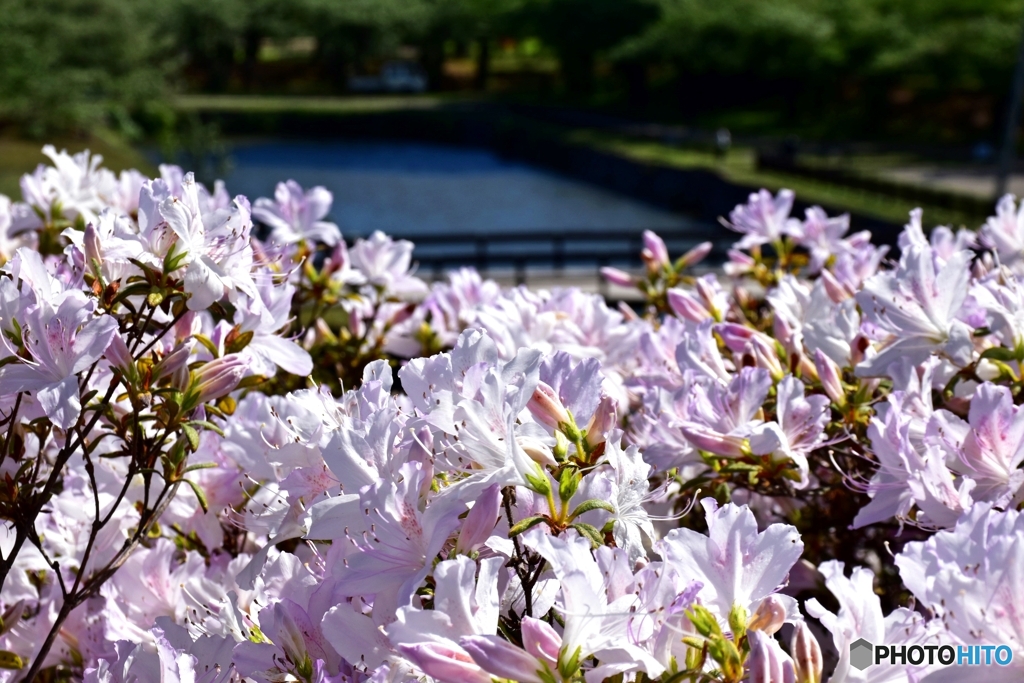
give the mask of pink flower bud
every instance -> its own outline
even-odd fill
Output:
[[[460,643],[478,665],[494,676],[524,683],[544,683],[543,679],[537,675],[537,670],[542,670],[538,661],[525,651],[496,636],[477,635],[460,637]]]
[[[347,269],[349,262],[349,257],[346,244],[344,240],[339,240],[332,251],[329,257],[326,259],[323,267],[325,272],[328,274]]]
[[[104,355],[112,364],[122,370],[129,371],[134,370],[134,360],[128,348],[119,331],[115,331],[108,345]]]
[[[480,668],[464,650],[453,648],[437,642],[426,642],[413,645],[399,645],[397,649],[425,673],[443,683],[491,683],[491,677]]]
[[[667,298],[669,305],[676,314],[681,318],[692,322],[699,323],[711,317],[711,313],[690,293],[682,289],[674,288],[667,291]]]
[[[829,270],[823,270],[820,275],[820,279],[822,282],[826,293],[834,303],[840,303],[846,299],[850,298],[851,294],[835,277]]]
[[[755,630],[747,632],[750,645],[750,653],[746,661],[746,667],[748,675],[746,680],[750,683],[795,683],[795,673],[792,662],[785,654],[771,636],[766,635],[760,631]]]
[[[203,403],[223,397],[235,389],[244,376],[249,367],[249,360],[237,354],[233,354],[228,356],[215,359],[205,364],[195,372],[194,387],[198,394],[197,403]]]
[[[767,336],[760,334],[755,334],[751,339],[748,345],[748,349],[752,354],[758,367],[768,370],[774,380],[779,381],[784,377],[785,371],[780,361],[778,353],[773,341]]]
[[[101,264],[103,259],[102,250],[98,233],[94,225],[90,222],[85,229],[83,239],[83,244],[86,262],[87,267],[91,269],[94,263]]]
[[[727,252],[728,260],[724,265],[724,270],[727,275],[732,276],[738,276],[746,273],[753,269],[756,263],[754,259],[747,254],[737,250],[730,250]]]
[[[517,442],[519,446],[528,457],[535,462],[541,465],[556,467],[558,463],[550,447],[538,439],[524,436],[525,437],[517,437]]]
[[[707,241],[699,244],[685,253],[679,260],[682,266],[686,267],[694,265],[702,261],[711,252],[713,245],[711,241]]]
[[[603,396],[597,408],[586,429],[586,441],[590,446],[594,446],[605,441],[608,432],[614,428],[617,423],[616,406],[614,401],[607,396]]]
[[[646,229],[643,233],[643,239],[644,247],[642,254],[649,267],[658,268],[669,263],[669,255],[664,241],[655,233]]]
[[[553,388],[541,381],[535,389],[527,407],[536,419],[547,426],[556,429],[562,424],[570,423],[570,416]]]
[[[196,315],[195,311],[187,311],[175,325],[174,330],[174,337],[177,342],[183,342],[191,337],[201,329],[201,321]]]
[[[711,277],[702,277],[697,279],[694,286],[697,294],[700,298],[703,305],[716,320],[721,320],[722,316],[722,312],[717,309],[716,304],[717,292],[715,286],[717,286],[717,281]]]
[[[188,339],[187,341],[180,343],[158,363],[154,367],[152,373],[152,379],[157,380],[175,373],[186,366],[196,343],[194,339]]]
[[[692,445],[701,450],[727,457],[739,457],[747,454],[748,450],[746,440],[740,437],[722,434],[693,423],[685,423],[679,427],[684,436]]]
[[[614,267],[604,267],[600,269],[601,275],[609,282],[613,284],[625,287],[632,287],[636,284],[633,278],[629,273]]]
[[[761,631],[768,635],[776,633],[785,622],[786,612],[784,605],[777,596],[770,595],[761,601],[748,624],[748,629]]]
[[[557,666],[560,650],[562,646],[562,638],[554,628],[546,622],[530,617],[525,617],[521,624],[523,642],[525,650],[539,660],[547,663],[553,668]]]
[[[826,394],[832,401],[841,406],[845,404],[846,400],[846,396],[841,381],[841,371],[836,363],[819,349],[816,349],[814,361],[817,374]]]
[[[636,312],[624,301],[620,301],[617,305],[617,310],[623,315],[624,319],[628,322],[636,321],[640,319]]]
[[[713,328],[722,338],[728,348],[735,353],[741,353],[745,351],[749,341],[755,334],[755,330],[746,327],[735,323],[720,323]]]
[[[797,683],[820,683],[823,665],[822,653],[818,641],[805,623],[799,622],[795,629],[790,648],[794,661]]]
[[[500,487],[496,482],[483,491],[467,515],[462,527],[456,546],[456,553],[465,554],[478,548],[488,539],[495,526],[497,518],[500,512],[501,496]]]

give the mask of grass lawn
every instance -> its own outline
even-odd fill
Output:
[[[832,208],[873,216],[899,223],[907,220],[909,211],[918,205],[906,201],[876,193],[794,175],[757,169],[754,149],[734,148],[722,159],[709,152],[672,146],[652,141],[641,141],[589,131],[579,131],[569,135],[572,141],[582,144],[587,144],[634,159],[677,167],[714,169],[729,181],[763,187],[773,191],[783,188],[792,189],[802,201],[827,205]],[[948,225],[976,229],[981,224],[979,217],[944,208],[925,205],[925,225]],[[866,160],[864,170],[882,163],[879,159]]]
[[[201,95],[183,95],[176,98],[174,104],[180,111],[211,112],[277,113],[358,114],[414,109],[431,109],[447,104],[473,100],[472,96],[455,94],[443,95],[428,94],[406,95],[365,95],[344,97],[312,96]]]
[[[101,132],[87,138],[57,139],[50,141],[58,150],[65,149],[71,154],[87,149],[103,156],[103,166],[117,172],[130,168],[135,168],[148,175],[155,175],[157,171],[145,158],[142,154],[120,139],[112,134]],[[0,137],[0,193],[16,199],[21,197],[19,180],[22,175],[33,171],[39,163],[50,164],[49,159],[42,154],[41,149],[46,142],[40,141],[5,138]]]

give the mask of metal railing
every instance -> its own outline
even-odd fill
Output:
[[[395,239],[407,239],[415,243],[414,261],[418,263],[420,277],[436,280],[443,279],[445,271],[464,266],[474,266],[485,278],[498,272],[512,275],[516,284],[526,284],[529,271],[540,271],[562,278],[569,272],[576,274],[591,272],[597,280],[599,290],[607,296],[607,288],[599,273],[600,267],[611,266],[629,269],[641,267],[642,228],[616,231],[578,228],[574,229],[528,230],[505,230],[487,233],[474,232],[412,235],[391,235]],[[722,259],[726,245],[733,241],[735,236],[720,226],[701,225],[690,228],[655,230],[666,243],[670,254],[677,256],[704,241],[711,241],[717,245],[708,259],[711,264]]]

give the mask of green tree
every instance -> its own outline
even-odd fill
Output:
[[[130,126],[129,113],[164,95],[169,65],[166,59],[167,44],[159,30],[155,0],[0,0],[0,121],[17,125],[26,135],[43,136],[59,131],[88,129],[102,123],[112,122]]]
[[[556,51],[567,90],[575,94],[588,94],[593,85],[595,59],[599,53],[612,48],[657,20],[659,16],[659,6],[651,0],[528,0],[521,11],[525,30],[534,34]]]

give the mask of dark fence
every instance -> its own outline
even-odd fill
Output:
[[[560,228],[548,230],[505,231],[492,233],[452,233],[432,235],[394,235],[394,239],[407,239],[415,243],[414,259],[418,265],[420,275],[429,279],[441,279],[445,271],[471,265],[486,277],[500,271],[514,276],[516,284],[526,284],[529,270],[562,277],[568,272],[592,272],[597,280],[601,292],[608,293],[598,273],[601,267],[637,268],[641,266],[642,228],[611,231]],[[701,224],[695,227],[672,229],[653,229],[665,242],[671,257],[676,258],[701,242],[711,241],[714,247],[704,263],[708,265],[719,265],[724,259],[725,251],[737,235],[722,227],[711,224]]]

